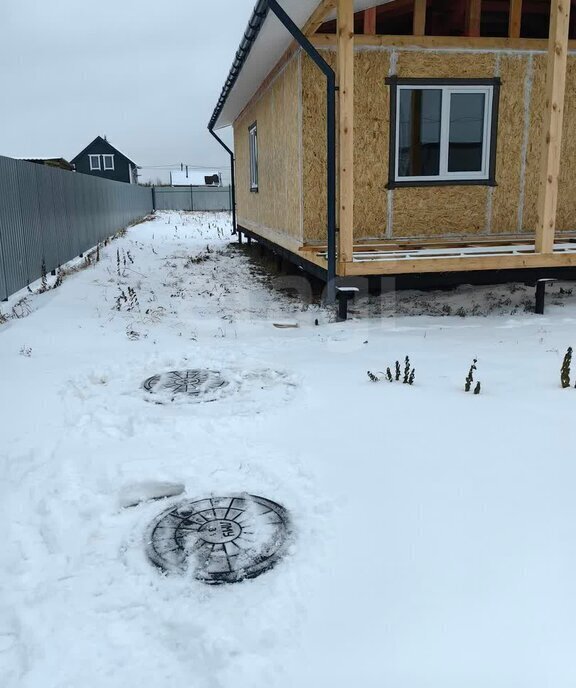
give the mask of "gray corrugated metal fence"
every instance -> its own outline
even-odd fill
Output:
[[[133,222],[152,212],[152,193],[150,188],[116,182],[0,156],[0,301],[41,277],[43,260],[48,272],[57,268]]]
[[[154,191],[155,197],[155,209],[160,210],[206,211],[230,211],[232,206],[231,201],[231,187],[155,187]]]

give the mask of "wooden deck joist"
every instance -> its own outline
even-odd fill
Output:
[[[343,264],[339,271],[340,276],[361,276],[382,274],[397,275],[401,274],[455,272],[542,268],[576,267],[576,241],[572,243],[556,243],[553,252],[546,254],[535,253],[534,244],[527,244],[488,246],[425,248],[410,250],[358,250],[354,252],[354,262]],[[307,260],[325,262],[325,253],[306,251]]]
[[[378,260],[367,262],[356,261],[352,263],[345,264],[342,276],[393,275],[421,273],[465,272],[474,271],[507,270],[537,268],[549,268],[576,267],[576,246],[573,252],[555,252],[547,254],[528,253],[487,255],[461,255],[450,257],[440,257],[404,258],[384,261]]]

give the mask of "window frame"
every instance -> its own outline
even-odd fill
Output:
[[[256,193],[259,191],[259,171],[258,148],[258,143],[257,122],[255,122],[248,127],[249,147],[249,157],[250,187],[250,191]]]
[[[89,161],[90,171],[102,171],[101,160],[101,158],[100,154],[89,154]],[[96,159],[97,161],[97,166],[94,165],[93,160]]]
[[[482,79],[449,79],[388,77],[385,82],[390,86],[390,129],[389,152],[389,178],[387,188],[434,186],[480,185],[496,186],[496,159],[499,99],[501,82],[500,78]],[[399,131],[398,126],[400,101],[399,92],[404,89],[434,89],[442,91],[440,150],[440,170],[438,175],[430,176],[398,177],[399,156]],[[486,93],[484,131],[483,166],[482,172],[447,172],[447,159],[449,143],[450,111],[450,97],[452,93]]]
[[[102,154],[102,167],[103,171],[114,171],[115,167],[114,154]],[[106,164],[106,158],[110,158],[111,160],[111,167],[107,167]]]

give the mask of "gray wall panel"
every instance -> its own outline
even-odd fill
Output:
[[[231,211],[231,191],[230,187],[155,187],[156,210],[205,211]]]

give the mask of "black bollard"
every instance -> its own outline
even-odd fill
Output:
[[[348,314],[348,302],[354,298],[359,291],[358,287],[336,287],[336,298],[338,302],[338,321],[346,321]]]
[[[535,304],[535,314],[544,314],[545,306],[546,284],[555,282],[557,280],[553,278],[543,278],[536,281]]]

